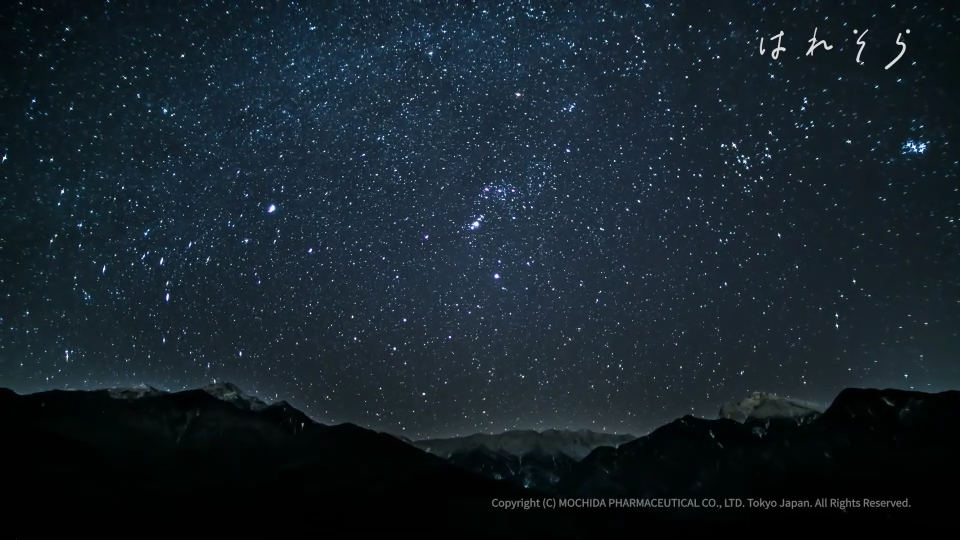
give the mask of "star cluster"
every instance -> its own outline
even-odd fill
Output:
[[[0,150],[0,384],[21,391],[148,384],[173,391],[227,379],[267,400],[285,399],[323,422],[352,422],[417,438],[520,428],[588,428],[641,433],[683,414],[714,415],[720,404],[756,390],[827,401],[846,385],[942,390],[960,383],[960,164],[956,66],[958,14],[939,5],[862,2],[400,2],[383,2],[228,2],[68,4],[12,3],[0,9],[6,39]],[[813,35],[829,44],[808,54]]]

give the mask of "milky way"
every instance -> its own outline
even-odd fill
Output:
[[[714,416],[720,404],[756,390],[826,401],[847,385],[942,390],[960,384],[960,127],[957,12],[934,3],[818,2],[392,2],[296,3],[29,3],[0,7],[5,38],[0,136],[0,384],[22,392],[147,384],[172,391],[227,380],[267,400],[285,399],[322,422],[352,422],[417,438],[519,428],[587,428],[640,433],[684,414]],[[807,55],[813,35],[826,42]]]

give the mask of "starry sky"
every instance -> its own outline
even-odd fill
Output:
[[[756,390],[827,402],[848,385],[942,390],[960,386],[960,94],[955,53],[960,47],[960,15],[946,3],[717,1],[711,2],[384,1],[380,2],[9,2],[0,7],[4,40],[0,113],[0,383],[21,392],[147,384],[172,391],[227,380],[266,400],[284,399],[322,422],[351,422],[416,438],[521,428],[587,428],[640,434],[686,413],[714,417],[720,405]],[[813,35],[827,43],[808,55]]]

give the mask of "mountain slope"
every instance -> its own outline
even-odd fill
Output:
[[[634,435],[600,433],[587,430],[558,430],[552,429],[540,432],[531,430],[519,430],[509,431],[499,434],[476,434],[464,437],[421,440],[414,443],[417,447],[445,458],[453,454],[483,447],[494,452],[502,452],[518,456],[538,452],[548,455],[564,454],[578,461],[600,446],[616,446],[635,439]]]
[[[336,527],[442,528],[446,530],[512,531],[528,527],[544,531],[574,527],[564,516],[509,512],[492,507],[492,499],[515,500],[539,495],[475,475],[392,437],[348,424],[329,426],[318,424],[285,403],[252,407],[249,400],[226,386],[216,393],[203,389],[174,393],[154,391],[52,391],[23,396],[0,389],[0,425],[6,457],[0,464],[0,473],[9,499],[7,524],[12,527],[16,516],[30,516],[38,501],[63,519],[29,524],[32,530],[54,531],[56,526],[124,522],[150,523],[155,532],[180,530],[182,520],[214,524],[222,531],[233,528],[248,532],[250,527],[289,527],[299,530]]]
[[[574,464],[600,446],[616,446],[636,438],[631,435],[623,435],[600,433],[587,430],[557,430],[551,429],[540,432],[529,430],[508,431],[501,434],[476,434],[464,437],[422,440],[412,443],[417,447],[446,459],[454,464],[492,479],[503,480],[525,487],[553,491],[560,478],[572,470]]]
[[[599,448],[575,466],[573,471],[562,480],[558,490],[566,496],[705,499],[763,499],[768,501],[803,500],[813,504],[826,497],[827,507],[809,510],[835,517],[842,512],[828,500],[856,500],[861,507],[864,500],[912,501],[911,508],[847,508],[843,511],[873,518],[893,518],[915,515],[938,517],[952,501],[952,488],[960,479],[960,440],[955,435],[956,418],[960,415],[960,391],[931,394],[893,390],[846,389],[842,392],[825,412],[809,422],[783,422],[775,429],[757,430],[758,418],[742,423],[728,419],[708,420],[688,416],[666,425],[645,436],[616,448]],[[666,512],[675,516],[702,515],[710,510],[689,508]],[[723,515],[730,517],[749,508],[727,509]]]
[[[649,528],[675,518],[724,519],[776,517],[804,521],[811,517],[937,520],[952,516],[953,486],[960,481],[960,442],[953,431],[960,411],[960,391],[935,394],[889,390],[845,389],[823,413],[747,415],[743,422],[685,417],[618,447],[600,446],[580,461],[550,445],[538,443],[521,456],[479,445],[452,453],[449,462],[392,436],[350,425],[320,425],[285,402],[268,405],[227,384],[220,387],[169,393],[147,388],[94,391],[53,391],[23,396],[0,388],[0,430],[5,458],[0,463],[7,531],[103,534],[105,526],[149,526],[151,532],[173,534],[276,534],[280,531],[327,533],[340,528],[439,529],[451,532],[510,534],[600,534],[630,527]],[[491,474],[504,467],[514,483],[530,478],[551,490],[526,489],[469,472],[465,467]],[[560,509],[503,510],[496,501],[525,501],[543,506],[549,501]],[[519,437],[528,441],[549,438],[596,441],[596,437],[553,434]],[[782,508],[785,500],[824,505],[802,510]],[[751,507],[749,499],[775,504],[765,508]],[[604,509],[625,502],[643,508]],[[562,510],[562,505],[589,505],[580,511]],[[866,508],[865,500],[888,505],[882,508]],[[37,519],[38,511],[57,519]],[[464,468],[454,464],[469,457]]]

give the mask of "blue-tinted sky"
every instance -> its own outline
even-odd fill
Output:
[[[347,421],[417,437],[521,428],[591,428],[640,433],[684,414],[714,415],[721,404],[756,390],[826,401],[847,385],[943,390],[960,384],[960,140],[958,12],[944,3],[816,2],[382,2],[106,2],[30,2],[0,7],[5,47],[0,105],[0,384],[21,391],[148,384],[172,390],[227,380],[268,400],[285,399],[323,422]],[[813,34],[830,45],[806,56]],[[779,31],[785,51],[771,58]]]

